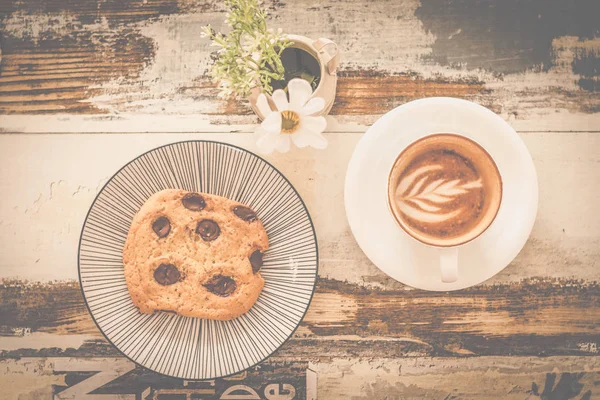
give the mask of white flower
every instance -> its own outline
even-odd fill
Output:
[[[290,98],[289,102],[284,91],[280,89],[273,92],[272,98],[277,109],[276,111],[271,110],[265,95],[261,93],[257,99],[257,107],[265,118],[258,130],[263,132],[256,144],[261,152],[267,154],[272,153],[275,149],[281,152],[287,152],[290,148],[291,141],[299,148],[309,146],[319,149],[327,148],[327,140],[322,134],[326,127],[326,119],[322,116],[311,116],[323,110],[325,103],[323,98],[310,98],[312,91],[311,85],[305,80],[296,78],[290,81],[287,86]]]
[[[252,52],[254,50],[259,48],[260,46],[261,37],[257,35],[257,37],[252,36],[248,34],[244,34],[241,39],[240,43],[244,51],[248,52]]]
[[[260,52],[256,51],[251,54],[251,58],[257,63],[259,63],[260,62],[261,54]]]

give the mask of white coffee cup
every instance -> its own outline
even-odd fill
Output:
[[[388,179],[388,208],[399,226],[410,236],[426,245],[439,249],[441,278],[443,282],[452,283],[458,279],[458,251],[459,247],[477,238],[487,230],[496,217],[502,201],[502,178],[495,162],[487,150],[474,140],[460,134],[454,133],[435,133],[419,138],[408,145],[398,156],[391,169]]]
[[[344,197],[348,222],[355,239],[368,258],[383,272],[402,283],[419,289],[443,291],[461,289],[483,282],[499,272],[511,262],[523,247],[532,230],[537,211],[538,193],[536,173],[532,158],[523,141],[510,125],[489,109],[461,99],[445,98],[427,98],[407,103],[389,112],[372,125],[358,143],[348,167]],[[492,156],[502,178],[502,201],[497,215],[489,227],[478,237],[464,244],[446,248],[427,245],[411,236],[399,226],[388,207],[388,178],[397,156],[412,143],[434,133],[458,133],[479,143]],[[442,281],[441,264],[453,266],[445,269],[444,280],[450,281],[459,276],[455,283]]]

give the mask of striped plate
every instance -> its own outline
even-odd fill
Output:
[[[105,337],[131,360],[149,369],[169,376],[187,379],[208,379],[237,373],[262,361],[276,350],[292,335],[305,314],[313,295],[318,265],[318,251],[315,233],[310,216],[300,196],[286,178],[265,160],[243,149],[222,143],[205,141],[186,141],[163,146],[143,154],[126,165],[111,178],[97,196],[85,220],[79,244],[79,276],[84,298],[92,317]],[[265,286],[258,300],[249,312],[232,321],[217,321],[178,316],[170,313],[141,314],[133,304],[127,289],[123,272],[122,250],[133,217],[147,199],[154,193],[167,188],[178,188],[224,196],[252,207],[261,219],[269,236],[270,248],[265,254],[261,273],[265,280]]]

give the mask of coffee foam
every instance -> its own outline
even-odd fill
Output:
[[[438,134],[426,137],[412,144],[400,154],[394,165],[389,178],[388,197],[391,210],[401,226],[413,237],[428,244],[443,246],[451,246],[469,241],[483,232],[495,217],[500,203],[501,195],[501,179],[496,166],[487,152],[475,142],[461,136],[452,134]]]
[[[440,205],[454,201],[458,197],[472,189],[482,187],[482,183],[481,178],[476,180],[467,180],[463,182],[459,179],[452,180],[446,179],[438,179],[431,181],[427,173],[434,171],[441,170],[444,166],[438,165],[423,166],[399,180],[395,195],[395,200],[399,209],[407,216],[417,221],[425,223],[439,223],[448,220],[457,216],[464,212],[463,208],[454,209],[453,211],[445,212],[443,208],[436,205]],[[416,181],[415,185],[411,185]]]

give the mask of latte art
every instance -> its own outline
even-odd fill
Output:
[[[433,165],[419,168],[409,175],[400,180],[399,184],[396,191],[396,200],[398,204],[398,208],[409,217],[418,221],[426,223],[432,223],[446,221],[459,215],[464,211],[464,207],[447,209],[444,205],[449,203],[455,201],[457,197],[467,193],[472,189],[483,187],[481,179],[473,180],[461,183],[461,179],[450,180],[446,179],[432,179],[428,172],[437,171],[443,169],[442,165]]]
[[[462,136],[449,134],[439,134],[426,137],[412,144],[400,154],[391,172],[388,184],[388,198],[391,210],[401,226],[415,238],[426,243],[442,246],[450,246],[466,242],[482,233],[489,225],[494,218],[499,207],[501,196],[501,179],[493,161],[487,152],[476,143]]]

